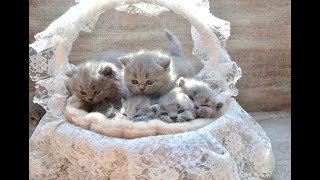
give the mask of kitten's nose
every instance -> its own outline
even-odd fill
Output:
[[[88,98],[89,101],[93,101],[94,98],[92,97],[93,98]]]
[[[173,115],[169,117],[173,120],[176,120],[177,118],[177,116],[175,115]]]
[[[143,86],[139,86],[139,90],[142,91],[146,90],[145,89],[145,87]]]
[[[197,111],[199,108],[199,107],[200,106],[196,105],[194,106]]]

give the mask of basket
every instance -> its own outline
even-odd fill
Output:
[[[123,138],[89,130],[68,121],[66,117],[67,95],[67,90],[64,83],[66,78],[65,73],[73,67],[68,58],[74,41],[78,38],[80,32],[92,32],[96,21],[101,14],[110,9],[132,13],[137,13],[148,16],[156,16],[166,11],[172,11],[188,20],[192,26],[191,32],[194,45],[193,54],[205,65],[195,78],[206,82],[214,89],[222,93],[235,97],[238,92],[234,85],[241,76],[241,70],[235,62],[231,60],[225,48],[225,44],[230,34],[230,26],[229,22],[217,18],[210,13],[208,0],[81,0],[42,32],[35,36],[36,41],[29,45],[30,78],[36,82],[36,97],[34,101],[46,109],[46,113],[35,130],[29,141],[29,172],[30,179],[187,179],[264,179],[271,176],[274,166],[274,160],[270,141],[265,132],[245,110],[232,98],[228,108],[223,115],[216,119],[198,120],[204,123],[194,128],[184,129],[179,132],[164,134],[149,134],[143,137]],[[169,130],[171,125],[167,124]]]

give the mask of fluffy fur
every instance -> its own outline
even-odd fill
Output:
[[[176,123],[166,123],[158,119],[150,120],[146,122],[142,121],[136,122],[131,121],[127,116],[123,116],[121,112],[112,118],[107,118],[104,114],[97,112],[93,112],[89,113],[86,111],[80,109],[83,105],[83,101],[74,96],[67,100],[66,112],[65,114],[68,121],[78,126],[109,137],[128,138],[128,139],[145,137],[148,136],[160,135],[181,133],[183,132],[196,130],[205,126],[211,123],[214,119],[196,119],[188,122]]]
[[[170,49],[169,47],[170,53],[171,58],[172,56],[172,61],[177,78],[182,77],[193,78],[195,75],[194,69],[190,61],[190,59],[185,56],[183,52],[181,44],[178,38],[171,32],[167,29],[165,29],[165,32],[166,36],[170,43]]]
[[[98,103],[93,105],[92,108],[91,112],[100,112],[104,114],[109,118],[114,117],[116,114],[120,109],[122,105],[121,103],[121,99],[119,98],[112,99],[108,98]]]
[[[186,79],[182,77],[177,80],[177,86],[181,88],[184,93],[188,95],[191,100],[193,101],[195,109],[195,113],[197,118],[216,118],[222,115],[222,114],[226,107],[229,103],[230,97],[218,93],[212,89],[205,83],[204,82],[193,79]]]
[[[116,56],[111,58],[91,60],[80,64],[75,68],[71,71],[65,74],[69,77],[67,84],[71,91],[73,95],[84,101],[87,105],[85,110],[90,111],[102,111],[112,106],[116,107],[120,107],[121,103],[121,99],[125,94],[125,87],[123,84],[122,71],[113,64],[107,61],[115,61]]]
[[[203,127],[211,123],[214,119],[196,119],[189,122],[175,123],[166,123],[162,121],[157,119],[151,120],[147,122],[142,121],[138,122],[134,122],[123,119],[113,120],[108,120],[100,114],[100,119],[94,123],[91,123],[90,130],[101,134],[110,137],[126,138],[128,139],[139,138],[148,136],[152,136],[170,134],[175,134],[189,131],[193,131]],[[87,117],[93,115],[91,112]]]
[[[46,111],[43,107],[38,104],[33,102],[33,99],[35,95],[34,92],[30,95],[29,96],[29,123],[34,124],[32,125],[37,125],[46,112]]]
[[[160,114],[160,109],[159,105],[156,104],[152,105],[151,102],[150,98],[146,96],[134,96],[127,98],[122,104],[122,110],[123,114],[129,117],[133,121],[147,121],[154,118],[158,117]]]
[[[165,121],[168,122],[182,122],[190,120],[195,119],[194,108],[193,102],[190,99],[187,95],[182,92],[181,88],[177,87],[178,88],[175,88],[165,95],[161,96],[159,99],[159,103],[161,110],[161,114],[160,119]]]
[[[176,78],[172,68],[171,57],[159,51],[147,51],[143,50],[136,53],[132,53],[124,57],[120,58],[120,60],[124,66],[124,80],[130,94],[131,95],[143,95],[155,98],[165,94],[174,87],[174,83]]]

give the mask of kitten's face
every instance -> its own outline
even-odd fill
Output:
[[[209,86],[204,83],[199,81],[181,78],[177,81],[178,86],[183,90],[183,92],[187,94],[189,98],[193,101],[196,115],[197,115],[197,118],[208,118],[217,117],[221,115],[221,110],[224,104],[218,100],[217,95]]]
[[[181,114],[185,112],[185,111],[189,111],[189,109],[186,109],[178,103],[173,103],[175,104],[171,104],[163,107],[162,108],[160,115],[165,115],[169,116],[170,119],[174,121],[175,121],[179,118],[179,114]]]
[[[130,118],[134,121],[149,120],[159,116],[160,112],[160,108],[159,105],[155,104],[154,105],[150,105],[150,100],[148,97],[144,96],[132,96],[134,97],[130,97],[125,100],[122,101],[122,113],[126,116]]]
[[[148,53],[150,54],[135,54],[129,57],[120,60],[125,65],[124,72],[124,77],[125,83],[129,91],[136,95],[152,95],[160,93],[170,85],[171,81],[170,70],[169,66],[172,59],[165,59],[156,55]]]
[[[89,103],[94,104],[102,101],[106,98],[113,98],[119,90],[116,82],[118,80],[116,76],[116,69],[113,64],[107,63],[102,63],[98,64],[94,62],[87,62],[87,63],[79,65],[77,69],[73,73],[68,75],[70,77],[69,81],[71,92],[79,98]]]
[[[181,117],[181,114],[185,114],[187,110],[188,111],[193,111],[194,106],[192,102],[188,97],[186,94],[182,93],[180,88],[176,88],[172,90],[167,94],[163,96],[159,99],[159,103],[161,107],[161,115],[165,115],[169,116],[171,120],[175,121]]]
[[[152,119],[159,116],[160,114],[160,109],[159,105],[155,104],[157,105],[148,106],[150,107],[143,109],[139,109],[135,115],[134,114],[133,118],[138,118],[139,120],[139,117],[143,116],[149,119]]]

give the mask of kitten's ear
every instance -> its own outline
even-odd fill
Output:
[[[170,65],[171,61],[171,58],[165,58],[167,59],[162,59],[161,63],[160,61],[159,64],[159,65],[165,69],[166,71]]]
[[[65,75],[69,77],[69,78],[73,77],[76,73],[77,69],[76,67],[66,72]]]
[[[157,104],[153,105],[149,108],[155,113],[155,117],[158,117],[160,114],[160,106]]]
[[[100,70],[100,74],[106,77],[113,78],[114,78],[115,74],[115,73],[111,67],[108,66],[104,67],[104,68]]]
[[[129,62],[129,58],[130,60],[129,56],[124,56],[119,58],[118,57],[118,61],[120,61],[125,67]]]
[[[185,78],[181,77],[177,80],[176,84],[178,88],[179,87],[184,87],[186,82],[185,83]]]

